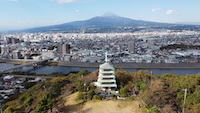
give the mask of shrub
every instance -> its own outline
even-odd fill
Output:
[[[83,100],[83,93],[82,92],[78,92],[78,94],[76,100],[79,101]]]
[[[21,106],[26,107],[32,104],[33,99],[34,100],[32,96],[30,96],[27,98],[26,99],[23,104],[23,105]]]
[[[146,108],[147,113],[155,113],[159,112],[159,108],[158,107],[154,105],[154,106],[148,109]]]
[[[102,97],[98,95],[94,95],[93,98],[93,100],[101,100],[102,98]]]
[[[119,91],[119,92],[121,95],[119,96],[123,97],[127,97],[128,95],[128,90],[125,88],[121,88]]]
[[[93,90],[89,90],[87,93],[87,98],[88,100],[92,100],[92,99],[94,95],[95,94]]]
[[[35,110],[36,113],[46,113],[48,110],[49,109],[51,108],[53,104],[52,103],[51,99],[50,99],[48,94],[47,94],[43,95],[43,96],[38,102],[37,106]]]

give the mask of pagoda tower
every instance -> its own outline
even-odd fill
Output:
[[[105,63],[101,64],[99,67],[99,71],[97,83],[97,87],[103,90],[108,91],[112,91],[116,89],[117,87],[115,76],[114,71],[115,73],[115,69],[112,64],[110,64],[107,56],[107,52],[106,51],[105,58]]]

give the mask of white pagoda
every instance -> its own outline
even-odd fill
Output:
[[[105,63],[100,65],[99,70],[98,78],[97,83],[97,87],[103,90],[108,91],[112,91],[116,89],[117,87],[117,86],[115,78],[115,73],[114,75],[115,70],[112,64],[109,63],[107,56],[107,52],[106,51],[105,59]]]

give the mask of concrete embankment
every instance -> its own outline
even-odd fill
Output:
[[[28,62],[33,62],[36,60],[31,60],[25,59],[27,60],[21,59],[0,59],[0,63],[6,63],[17,64],[21,65],[20,64],[30,63]],[[49,62],[48,65],[53,66],[55,66],[59,63],[57,62]]]
[[[32,60],[22,60],[24,59],[20,60],[22,59],[18,60],[12,59],[14,60],[10,59],[0,59],[0,63],[5,63],[18,64],[22,64],[30,62],[32,62]]]
[[[117,68],[128,68],[126,69],[130,68],[135,69],[133,68],[142,69],[189,69],[200,68],[200,63],[113,63],[114,67]],[[49,65],[57,66],[55,65],[61,66],[78,67],[83,67],[94,68],[98,68],[100,64],[103,64],[101,63],[96,63],[80,62],[51,62]],[[16,60],[0,59],[0,63],[8,63],[19,64],[23,64],[28,62],[32,62],[34,60]]]
[[[117,68],[134,68],[141,69],[139,68],[144,69],[185,69],[196,68],[200,68],[200,63],[158,63],[160,64],[156,63],[113,63],[114,67]],[[95,63],[79,62],[60,62],[59,61],[58,66],[63,66],[80,67],[85,67],[98,68],[100,64],[103,64],[101,63]]]

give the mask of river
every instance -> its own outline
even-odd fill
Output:
[[[29,67],[24,67],[19,71],[29,72],[39,74],[47,74],[56,73],[54,72],[62,73],[66,74],[72,71],[79,71],[85,69],[91,72],[96,70],[99,68],[90,68],[76,67],[60,66],[44,66],[34,69],[33,67],[27,66]],[[150,73],[152,72],[153,74],[160,75],[167,73],[170,73],[180,75],[196,74],[200,73],[200,69],[195,69],[196,68],[192,69],[122,69],[125,70],[132,72],[135,72],[139,70],[146,70]],[[0,63],[0,71],[7,68],[14,66],[15,64],[4,63]]]

